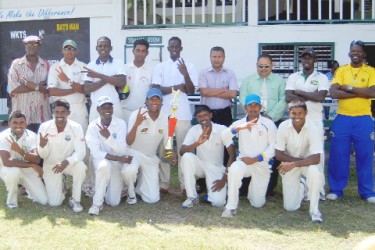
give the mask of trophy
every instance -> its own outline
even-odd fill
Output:
[[[172,92],[173,98],[170,103],[171,109],[171,115],[168,120],[168,139],[167,143],[165,147],[165,153],[164,158],[167,159],[172,159],[173,157],[173,137],[177,121],[176,113],[178,108],[178,105],[180,90],[175,91],[172,86]]]

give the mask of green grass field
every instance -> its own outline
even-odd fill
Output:
[[[308,215],[308,202],[304,202],[300,210],[296,212],[287,212],[283,209],[281,191],[279,187],[279,194],[269,199],[264,208],[258,209],[252,208],[246,198],[241,198],[239,206],[238,215],[231,219],[221,219],[222,208],[214,208],[206,204],[199,204],[188,210],[180,208],[185,198],[177,192],[163,196],[157,204],[150,205],[142,202],[132,206],[123,202],[117,207],[111,207],[105,206],[99,217],[91,217],[87,212],[91,204],[91,199],[83,197],[82,204],[85,212],[77,214],[73,213],[66,202],[60,207],[56,208],[34,204],[25,197],[19,197],[19,208],[12,210],[7,209],[5,205],[6,195],[4,184],[0,181],[0,249],[351,249],[359,242],[375,233],[375,205],[360,200],[357,194],[355,173],[353,172],[344,198],[334,202],[328,201],[321,202],[320,209],[324,216],[324,222],[320,224],[312,224]],[[174,189],[178,186],[176,182],[176,169],[173,169]]]

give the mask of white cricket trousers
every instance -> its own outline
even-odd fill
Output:
[[[131,168],[125,167],[122,170],[122,172],[126,185],[130,191],[134,190],[134,185],[137,180],[137,185],[135,188],[136,193],[141,196],[142,200],[147,203],[155,203],[160,200],[159,173],[159,166],[160,160],[156,155],[151,157],[145,155],[137,151],[135,157],[138,163],[138,165]]]
[[[181,168],[183,173],[185,186],[187,197],[192,198],[197,197],[196,186],[195,186],[197,178],[206,178],[206,183],[208,195],[208,201],[210,201],[213,206],[224,206],[226,201],[227,185],[226,185],[218,192],[213,192],[211,188],[212,188],[214,181],[222,179],[225,170],[225,166],[216,166],[208,161],[203,161],[193,153],[185,153],[181,158]]]
[[[321,176],[321,182],[322,180],[320,192],[324,195],[325,195],[325,188],[324,190],[325,182],[325,175],[324,171],[325,167],[325,162],[324,143],[324,126],[322,121],[313,121],[318,127],[321,132],[320,137],[322,145],[322,153],[320,154],[320,158],[319,169]]]
[[[225,208],[232,210],[237,209],[238,205],[239,197],[239,189],[242,184],[242,179],[245,177],[252,177],[249,186],[248,197],[247,197],[253,207],[259,208],[265,205],[266,199],[266,193],[270,177],[271,169],[263,164],[257,163],[250,165],[246,165],[242,160],[236,160],[230,167],[228,170],[228,200]]]
[[[121,192],[124,186],[123,181],[123,177],[121,173],[124,166],[132,165],[136,165],[134,158],[131,164],[123,164],[119,162],[116,162],[105,159],[99,161],[93,160],[93,163],[95,171],[95,193],[93,197],[93,204],[97,206],[101,206],[105,200],[106,203],[111,206],[116,206],[120,203],[121,199]]]
[[[37,174],[32,168],[26,168],[10,167],[0,166],[0,178],[4,181],[6,188],[8,192],[7,199],[7,204],[17,203],[18,184],[23,185],[26,189],[28,193],[33,200],[33,201],[41,204],[46,205],[48,201],[47,199],[47,195],[45,187],[41,179]]]
[[[308,190],[308,194],[310,198],[310,207],[309,212],[311,216],[311,214],[320,215],[319,207],[319,199],[321,187],[321,177],[319,167],[319,165],[311,165],[304,167],[297,167],[286,173],[282,175],[281,174],[282,180],[284,207],[288,211],[294,211],[300,208],[301,202],[303,199],[304,190],[304,186],[300,182],[301,177],[304,176],[306,177],[306,183]]]
[[[73,177],[72,192],[72,197],[76,203],[81,201],[81,190],[82,184],[85,178],[86,172],[86,166],[82,160],[74,164],[69,164],[62,173],[54,173],[52,169],[56,165],[44,165],[43,168],[44,172],[43,177],[45,184],[48,198],[48,202],[50,206],[60,206],[65,198],[65,192],[63,182],[63,174],[71,175]]]
[[[178,165],[178,175],[180,183],[180,186],[181,190],[185,189],[184,182],[184,178],[183,173],[181,167],[181,157],[179,153],[180,150],[187,133],[191,127],[191,121],[182,120],[178,120],[176,125],[175,132],[176,141],[177,145]],[[161,162],[160,167],[160,187],[167,189],[169,188],[170,180],[170,164],[169,164],[165,162]],[[161,144],[159,147],[159,154],[160,158],[164,158],[164,147],[166,146]]]

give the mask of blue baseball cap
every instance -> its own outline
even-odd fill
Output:
[[[147,93],[146,98],[149,99],[155,96],[160,97],[158,98],[163,99],[163,96],[161,91],[159,91],[161,90],[156,88],[153,88],[149,89]]]
[[[261,105],[261,103],[260,96],[259,96],[255,94],[251,94],[247,96],[246,97],[245,102],[245,106],[249,105],[253,103],[255,103],[259,105]]]

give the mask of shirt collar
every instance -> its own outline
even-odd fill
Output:
[[[271,71],[270,75],[269,75],[264,79],[271,80],[272,80],[273,76],[273,74]],[[263,79],[257,72],[256,75],[256,80],[263,80]]]
[[[28,64],[28,62],[26,56],[26,55],[22,57],[18,62],[18,64]],[[46,61],[45,61],[41,58],[38,56],[38,64],[40,64],[46,66]]]
[[[207,71],[208,72],[213,72],[217,73],[226,72],[227,70],[228,69],[223,66],[219,72],[218,72],[215,70],[214,69],[212,66],[208,68]]]
[[[97,65],[102,64],[108,63],[108,62],[111,63],[113,62],[113,59],[111,55],[109,55],[109,58],[107,62],[106,62],[105,63],[100,60],[100,58],[97,58],[95,62]]]

